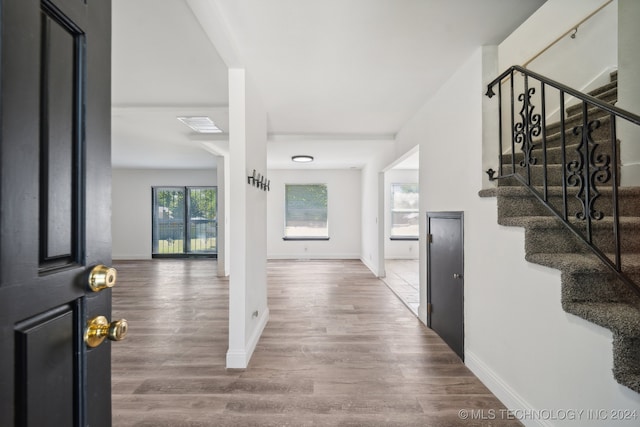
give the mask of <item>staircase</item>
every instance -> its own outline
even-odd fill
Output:
[[[525,232],[526,261],[561,270],[562,307],[567,312],[611,330],[613,334],[614,377],[621,384],[640,393],[640,297],[580,239],[514,176],[499,179],[497,188],[480,191],[482,197],[497,196],[498,223],[502,225],[523,227]],[[573,196],[579,192],[579,186],[573,186],[572,163],[580,161],[578,151],[582,138],[580,130],[585,109],[588,115],[588,122],[599,123],[589,127],[597,161],[604,163],[608,155],[613,160],[610,133],[611,117],[609,113],[579,105],[566,108],[564,132],[565,150],[561,149],[563,135],[561,123],[547,124],[539,134],[546,135],[546,150],[542,147],[542,136],[534,135],[530,158],[534,161],[524,162],[525,156],[519,149],[513,158],[511,154],[502,156],[502,177],[515,173],[530,179],[531,186],[544,193],[548,204],[558,212],[565,211],[562,183],[567,181],[566,216],[577,231],[587,234],[589,226],[593,242],[610,260],[615,258],[616,243],[610,230],[616,225],[620,233],[620,259],[624,273],[631,281],[640,284],[640,187],[617,187],[619,224],[614,224],[613,186],[599,188],[592,197],[592,206],[585,208],[583,201]],[[612,73],[610,83],[588,94],[613,105],[617,100],[617,73]],[[576,217],[576,213],[588,213],[593,206],[594,220],[590,224],[582,218]],[[543,157],[546,151],[546,177]]]

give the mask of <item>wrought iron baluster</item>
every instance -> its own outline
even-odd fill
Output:
[[[615,266],[618,271],[622,271],[621,254],[621,248],[619,222],[618,189],[619,182],[618,171],[618,162],[617,143],[616,128],[615,115],[610,112],[610,140],[612,156],[611,160],[612,164],[612,198],[613,228],[615,247]]]
[[[502,86],[501,81],[498,85],[498,117],[499,125],[498,129],[499,135],[499,165],[498,172],[499,176],[503,176],[503,131],[502,126],[503,128],[502,107]]]
[[[520,164],[526,168],[527,178],[527,185],[531,185],[531,172],[529,159],[530,155],[530,147],[531,145],[529,128],[530,122],[530,115],[529,108],[530,94],[528,84],[528,78],[525,74],[524,81],[524,92],[520,96],[523,102],[523,108],[520,112],[522,120],[522,127],[521,132],[523,133],[522,150],[524,154],[524,164]]]
[[[565,113],[565,92],[560,90],[560,116],[561,148],[561,160],[562,182],[563,221],[568,221],[568,208],[567,185],[567,173],[566,167],[567,163],[566,154],[566,136]]]
[[[593,138],[592,133],[601,126],[601,122],[597,120],[589,122],[589,131],[587,136],[590,149],[589,153],[590,159],[589,167],[590,169],[590,185],[589,214],[591,219],[595,220],[599,220],[603,219],[605,215],[602,211],[596,210],[595,204],[601,194],[598,188],[611,180],[612,173],[611,168],[611,156],[605,153],[596,154],[600,145]]]
[[[546,128],[546,107],[545,90],[545,86],[544,82],[541,82],[541,116],[542,144],[543,166],[543,193],[544,201],[548,203],[548,168],[547,151]]]
[[[511,155],[512,163],[512,174],[515,174],[516,170],[515,164],[515,156],[516,152],[515,147],[515,136],[513,131],[515,124],[515,102],[514,79],[514,74],[511,70],[510,81],[510,91],[511,113],[511,149],[512,157]]]
[[[521,150],[524,156],[523,160],[518,164],[526,169],[527,176],[526,179],[526,184],[531,186],[531,165],[537,165],[537,159],[533,155],[533,151],[535,147],[533,143],[533,139],[541,135],[541,115],[533,113],[535,107],[531,102],[531,98],[535,93],[535,87],[528,88],[528,80],[525,75],[524,92],[518,96],[518,100],[522,102],[522,107],[519,112],[521,122],[515,123],[513,128],[514,140],[516,144],[521,144]]]
[[[587,103],[583,101],[583,124],[573,128],[573,134],[580,137],[580,143],[577,149],[579,156],[579,160],[568,163],[567,168],[570,174],[567,180],[569,185],[580,187],[576,196],[582,205],[582,211],[576,213],[576,218],[586,221],[586,238],[588,242],[592,243],[592,220],[600,221],[604,217],[604,213],[595,208],[595,204],[600,195],[598,188],[599,184],[605,184],[611,180],[611,156],[603,153],[599,154],[595,153],[600,145],[593,140],[593,132],[601,126],[600,120],[589,120]]]
[[[591,151],[589,145],[590,124],[588,121],[588,110],[587,103],[583,101],[582,105],[583,117],[582,138],[584,142],[583,147],[585,156],[584,159],[584,167],[583,171],[584,175],[583,179],[584,183],[584,203],[583,210],[585,217],[582,219],[586,220],[586,226],[587,240],[589,243],[593,243],[592,234],[590,209],[591,207],[590,199],[591,195],[591,183],[589,169],[590,171],[591,155]]]

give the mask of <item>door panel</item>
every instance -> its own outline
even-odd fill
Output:
[[[431,236],[428,251],[428,281],[427,285],[429,306],[428,315],[428,324],[464,361],[464,305],[463,301],[464,291],[463,272],[464,268],[463,243],[463,212],[430,212],[428,216],[427,232]]]
[[[73,332],[75,323],[73,306],[62,306],[16,325],[16,397],[17,407],[22,409],[15,415],[18,421],[17,425],[50,425],[73,426],[75,410],[74,403],[77,399],[69,399],[75,392],[77,379],[74,375],[78,361],[75,355],[77,350],[73,339]],[[48,368],[55,365],[55,369]]]
[[[77,216],[79,205],[82,201],[78,185],[81,172],[80,168],[82,108],[77,100],[83,98],[82,90],[85,85],[84,78],[84,35],[62,15],[49,7],[45,7],[42,12],[41,43],[40,121],[41,125],[40,141],[40,216],[41,268],[44,269],[77,262],[81,242],[77,239],[79,223]]]
[[[111,293],[109,289],[94,293],[88,288],[88,273],[93,265],[111,263],[110,194],[110,46],[111,10],[110,1],[60,0],[0,0],[1,57],[0,82],[0,345],[0,426],[111,426],[110,374],[110,343],[89,350],[83,341],[87,319],[94,315],[111,316]]]

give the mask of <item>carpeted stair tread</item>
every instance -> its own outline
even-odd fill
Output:
[[[640,348],[640,338],[614,332],[613,337],[613,348],[614,352],[613,367],[614,378],[621,383],[640,394],[640,353],[637,348]]]
[[[637,393],[640,393],[640,374],[634,372],[632,373],[627,373],[626,370],[618,370],[620,371],[614,369],[614,376],[618,383],[622,384],[626,386]]]
[[[521,185],[519,186],[508,186],[496,187],[496,196],[527,196],[531,194],[529,190]],[[618,187],[618,197],[640,197],[640,187]],[[550,186],[548,189],[548,194],[555,196],[562,196],[562,186]],[[611,186],[607,186],[599,189],[601,196],[609,195],[613,192]],[[543,193],[543,188],[541,187],[534,187],[538,192]]]
[[[572,131],[575,126],[580,126],[583,122],[583,108],[582,103],[569,108],[565,117],[565,129]],[[588,121],[609,119],[610,113],[598,106],[587,104],[587,113]],[[561,125],[561,121],[558,121],[547,124],[546,129],[547,136],[560,131]]]
[[[562,164],[562,150],[560,145],[555,145],[547,148],[547,164]],[[577,156],[577,150],[580,145],[580,141],[569,141],[565,147],[565,152],[566,158],[570,159]],[[602,153],[611,154],[610,139],[595,139],[595,143],[599,145],[598,154]],[[536,141],[536,147],[532,150],[533,155],[540,159],[540,163],[542,163],[542,150],[541,143]],[[512,165],[512,157],[510,153],[507,153],[502,156],[503,166]],[[516,150],[515,160],[516,166],[523,160],[524,154],[516,146],[517,152]],[[620,141],[617,139],[617,148],[619,154],[620,152]]]
[[[553,216],[544,217],[540,216],[519,216],[517,217],[508,217],[500,220],[500,225],[524,227],[531,229],[546,229],[550,228],[557,229],[563,229],[566,227],[560,220]],[[624,216],[619,218],[619,225],[628,230],[640,231],[640,217],[634,217]],[[592,226],[594,229],[601,228],[612,229],[613,225],[613,217],[606,217],[598,221],[592,221]],[[576,218],[570,218],[569,222],[579,226],[585,222]]]
[[[547,186],[561,186],[563,182],[562,170],[563,166],[559,164],[547,164],[546,167],[542,164],[542,160],[540,158],[540,164],[530,166],[528,170],[516,164],[516,172],[524,176],[528,176],[532,185],[543,185],[545,179],[544,174],[546,170],[546,180]],[[504,178],[500,180],[500,186],[520,185],[520,182],[514,178]],[[511,164],[503,166],[503,173],[507,175],[511,174],[513,169]],[[620,167],[618,167],[617,176],[620,176]],[[575,160],[570,158],[569,160]]]
[[[563,133],[558,125],[557,129],[551,128],[546,132],[546,143],[547,147],[561,146],[562,137],[564,134],[565,144],[577,142],[581,137],[580,131],[578,134],[574,134],[574,128],[581,126],[583,122],[582,118],[576,118],[578,117],[565,121],[565,130]],[[610,118],[609,113],[600,110],[588,115],[588,122],[599,121],[599,126],[592,129],[591,136],[593,140],[599,140],[606,139],[610,134]],[[542,140],[533,141],[533,144],[540,145]]]
[[[631,303],[635,304],[640,303],[640,298],[634,290],[627,284],[609,271],[597,272],[564,271],[562,272],[561,293],[563,303],[570,302],[592,302],[601,303],[608,302]],[[630,280],[640,280],[640,273],[636,276],[631,275]]]
[[[485,198],[496,197],[498,192],[498,188],[496,187],[491,187],[493,188],[482,189],[478,192],[478,196],[482,198]]]
[[[614,105],[617,101],[617,82],[612,82],[608,84],[589,93],[589,95],[593,96],[600,100],[608,103]],[[576,114],[580,114],[582,110],[582,104],[580,103],[578,104],[569,106],[566,110],[566,115],[571,116]]]
[[[480,190],[478,194],[481,197],[498,197],[496,196],[512,197],[531,196],[530,190],[522,185],[516,186],[499,186]],[[618,187],[618,198],[628,198],[640,198],[640,187]],[[562,196],[563,192],[561,186],[551,186],[547,188],[549,196]],[[612,190],[610,187],[599,188],[602,197],[611,196]],[[538,192],[542,194],[544,188],[540,187],[534,187]]]
[[[611,271],[595,254],[569,253],[536,253],[534,254],[526,254],[525,259],[530,262],[556,269],[569,273],[605,273]],[[636,275],[640,274],[640,254],[623,254],[621,260],[624,270],[630,275]],[[608,253],[606,256],[610,259],[615,259],[614,254]]]
[[[615,333],[622,334],[631,338],[640,338],[640,308],[634,305],[621,303],[567,302],[563,304],[564,310],[570,313],[610,330]]]
[[[528,254],[537,253],[555,253],[574,252],[583,254],[591,252],[589,246],[579,238],[559,219],[554,216],[517,216],[499,218],[500,225],[524,227],[525,231],[525,249]],[[601,250],[615,252],[617,246],[624,253],[640,253],[640,241],[637,237],[640,233],[640,217],[620,217],[618,222],[619,242],[615,240],[613,233],[614,227],[614,221],[612,217],[606,217],[598,221],[591,221],[591,242]],[[573,226],[576,232],[587,238],[587,222],[573,217],[569,221]]]

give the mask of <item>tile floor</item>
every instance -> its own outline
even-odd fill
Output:
[[[400,259],[402,260],[385,260],[386,277],[382,279],[384,282],[413,313],[417,316],[419,303],[419,260]]]

